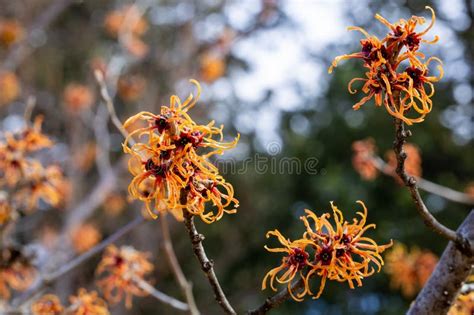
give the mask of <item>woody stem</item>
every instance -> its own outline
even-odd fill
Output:
[[[407,154],[404,150],[404,145],[407,139],[411,134],[411,132],[405,129],[404,122],[397,118],[395,120],[396,136],[393,147],[396,156],[397,162],[396,172],[410,192],[411,197],[419,214],[422,218],[426,226],[427,226],[437,233],[449,240],[465,246],[466,242],[462,236],[456,234],[456,232],[448,228],[439,222],[429,211],[423,201],[419,192],[416,179],[408,174],[405,169],[405,162],[407,158]]]
[[[183,293],[185,297],[187,303],[189,307],[189,311],[191,315],[199,315],[200,313],[196,305],[194,297],[192,290],[192,285],[186,278],[182,270],[174,250],[169,230],[167,218],[168,217],[164,216],[160,220],[161,226],[161,230],[163,238],[163,244],[166,255],[168,262]]]
[[[246,313],[249,315],[262,315],[267,314],[270,310],[275,308],[287,300],[291,298],[290,292],[287,287],[271,297],[267,298],[264,303],[257,308],[252,310],[250,310]],[[304,287],[304,282],[301,277],[299,280],[293,283],[291,287],[292,291],[298,290]]]
[[[211,286],[213,291],[214,291],[215,299],[226,314],[235,315],[237,314],[227,299],[226,296],[221,287],[218,279],[215,273],[213,266],[214,265],[212,261],[208,259],[202,241],[204,240],[204,236],[198,232],[194,223],[194,216],[185,209],[184,208],[183,213],[185,226],[188,232],[189,237],[191,241],[193,250],[195,255],[200,263],[202,271],[205,273]]]

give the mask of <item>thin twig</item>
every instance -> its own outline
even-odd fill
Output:
[[[468,205],[474,205],[474,197],[471,196],[465,193],[463,193],[427,180],[423,178],[417,178],[418,184],[417,182],[419,188],[425,191],[442,197],[448,200]]]
[[[128,224],[122,227],[106,239],[89,250],[64,265],[58,270],[50,274],[41,277],[33,287],[20,296],[19,301],[16,301],[15,305],[21,305],[26,300],[37,292],[52,284],[60,278],[83,263],[103,250],[109,245],[115,242],[145,221],[143,217],[139,216]]]
[[[109,114],[106,107],[99,107],[94,119],[91,119],[93,123],[94,134],[96,139],[97,144],[96,149],[96,162],[99,173],[103,177],[105,173],[111,169],[110,156],[109,158],[110,144],[110,135],[107,126],[107,122]]]
[[[73,226],[79,225],[89,217],[97,207],[101,205],[106,199],[109,194],[117,185],[117,174],[122,167],[123,160],[121,158],[114,166],[101,177],[99,182],[94,187],[89,195],[78,205],[72,209],[68,210],[69,216],[62,231],[61,235],[67,235]]]
[[[29,124],[31,121],[33,110],[36,104],[36,97],[32,95],[27,98],[25,111],[24,114],[24,119],[26,124]]]
[[[114,165],[112,169],[108,171],[101,177],[99,182],[92,188],[90,193],[85,197],[81,203],[74,207],[67,210],[68,215],[65,221],[58,238],[58,245],[49,260],[49,268],[57,266],[62,264],[69,260],[72,253],[70,249],[71,239],[71,235],[70,231],[74,229],[74,227],[79,226],[92,215],[97,208],[104,202],[109,194],[117,185],[117,174],[122,166],[122,159]]]
[[[189,235],[194,253],[198,260],[201,266],[201,268],[206,275],[211,286],[214,292],[215,298],[218,303],[226,314],[230,314],[235,315],[236,313],[227,299],[221,287],[213,268],[213,262],[209,260],[205,252],[202,242],[204,240],[204,236],[198,233],[194,223],[194,216],[184,209],[183,213],[185,225]]]
[[[399,119],[395,119],[396,135],[393,148],[397,159],[397,163],[396,172],[402,180],[405,185],[409,190],[418,212],[422,218],[425,224],[433,230],[447,239],[458,243],[459,244],[463,243],[466,244],[462,237],[457,235],[456,232],[439,223],[434,216],[429,211],[423,201],[419,192],[416,179],[406,173],[405,166],[405,162],[407,155],[403,148],[406,139],[411,133],[405,130],[404,123]]]
[[[192,285],[186,278],[183,272],[175,253],[171,239],[168,225],[167,216],[165,215],[160,218],[162,236],[163,238],[163,244],[166,255],[169,265],[172,270],[177,282],[181,288],[185,297],[187,303],[189,307],[190,314],[195,315],[200,314],[195,302],[194,296],[192,290]]]
[[[180,301],[159,291],[145,281],[137,277],[133,279],[136,284],[142,289],[161,302],[170,306],[176,309],[184,311],[188,311],[189,309],[188,305],[187,304]]]
[[[272,309],[277,307],[281,304],[292,297],[286,287],[285,289],[279,292],[271,297],[267,298],[264,303],[257,308],[247,312],[248,315],[263,315],[268,313]],[[304,282],[302,278],[292,284],[292,292],[300,289],[304,287]]]
[[[474,197],[471,196],[465,193],[460,192],[450,188],[430,181],[424,178],[416,177],[418,188],[429,193],[437,195],[451,201],[463,204],[470,205],[474,205]],[[367,158],[372,160],[376,168],[381,172],[386,175],[393,176],[392,170],[386,162],[379,156],[375,155]]]
[[[109,245],[115,242],[138,226],[145,222],[144,216],[139,216],[129,223],[118,230],[113,234],[103,241],[91,249],[64,265],[58,270],[50,275],[45,276],[43,280],[47,283],[50,283],[68,272],[105,249]]]
[[[116,113],[113,102],[108,92],[106,84],[104,78],[103,73],[99,70],[95,70],[94,73],[97,82],[100,88],[101,95],[106,105],[108,110],[111,117],[112,122],[116,128],[120,131],[124,138],[127,138],[128,133],[122,124]],[[133,145],[133,138],[128,141]]]

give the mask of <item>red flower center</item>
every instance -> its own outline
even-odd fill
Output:
[[[332,256],[333,248],[331,247],[323,247],[316,257],[317,261],[321,261],[322,265],[327,265],[330,263]]]
[[[421,40],[419,36],[415,33],[413,32],[409,34],[405,40],[404,43],[409,49],[410,50],[416,50],[419,46]]]
[[[305,251],[299,248],[294,248],[292,253],[289,258],[289,264],[290,264],[297,267],[297,269],[302,269],[303,267],[307,265],[307,260],[309,256],[309,254]]]
[[[160,115],[155,121],[155,125],[159,132],[162,133],[164,132],[162,131],[169,129],[170,127],[170,125],[167,120],[165,116]]]
[[[159,165],[155,164],[151,158],[146,161],[145,166],[146,171],[150,171],[154,176],[159,177],[165,177],[166,167],[167,166],[163,164]]]

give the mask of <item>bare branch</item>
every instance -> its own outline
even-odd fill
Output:
[[[272,309],[277,307],[281,304],[292,297],[286,287],[285,289],[279,292],[271,297],[266,299],[264,303],[254,310],[250,310],[246,313],[249,315],[263,315],[268,313]],[[300,289],[304,287],[304,282],[302,278],[292,284],[292,290],[295,291]]]
[[[19,300],[14,303],[16,305],[21,305],[23,301],[27,300],[37,292],[52,284],[60,278],[92,257],[104,250],[109,245],[115,242],[141,224],[145,221],[143,217],[139,216],[128,224],[122,227],[109,237],[86,252],[67,263],[55,272],[44,276],[39,279],[33,287],[20,296]]]
[[[110,192],[116,187],[117,183],[117,176],[116,174],[122,166],[122,159],[114,165],[112,169],[104,174],[88,196],[77,206],[75,208],[68,210],[69,215],[67,219],[64,227],[61,234],[64,235],[68,233],[72,227],[82,222],[88,218],[93,212],[96,208],[102,204],[107,197]]]
[[[192,285],[186,278],[184,274],[174,251],[173,245],[171,239],[166,215],[163,215],[161,219],[159,220],[161,224],[161,229],[163,240],[163,244],[166,255],[169,265],[173,272],[178,283],[182,290],[189,308],[190,314],[195,315],[201,314],[200,313],[196,305],[192,290]]]
[[[396,138],[394,142],[394,151],[396,155],[397,163],[396,172],[402,180],[405,185],[409,190],[418,212],[422,218],[425,224],[437,233],[449,240],[460,243],[465,243],[465,241],[459,238],[457,233],[443,225],[439,222],[436,219],[429,211],[423,201],[419,192],[416,179],[406,173],[405,166],[405,162],[407,155],[403,148],[406,139],[410,134],[410,132],[405,130],[404,124],[400,119],[395,119],[396,134]]]
[[[111,164],[109,155],[110,147],[110,135],[107,126],[107,122],[109,114],[106,107],[99,107],[95,116],[91,121],[93,125],[94,134],[96,141],[96,150],[95,158],[98,171],[101,177],[103,177],[105,173],[111,169]]]
[[[27,98],[25,111],[24,114],[24,119],[26,124],[29,124],[31,121],[33,110],[36,104],[36,97],[32,95]]]
[[[227,315],[228,314],[235,315],[236,313],[230,304],[225,295],[221,287],[213,268],[213,262],[209,260],[205,252],[202,242],[204,240],[204,236],[198,233],[194,223],[194,219],[193,215],[189,213],[186,209],[183,210],[184,222],[187,230],[191,241],[193,250],[195,255],[200,263],[201,268],[206,275],[211,286],[214,292],[215,298],[218,303]]]
[[[435,194],[449,200],[460,203],[470,205],[474,205],[474,198],[468,194],[457,191],[452,189],[427,180],[422,178],[418,178],[418,187],[423,190],[430,193]]]
[[[96,70],[94,73],[97,82],[100,88],[101,95],[106,105],[108,110],[111,117],[112,122],[116,128],[120,131],[124,138],[127,138],[128,133],[122,124],[116,113],[112,99],[109,94],[107,88],[102,72],[100,70]],[[129,142],[133,144],[133,138]]]
[[[136,284],[142,289],[161,302],[170,306],[176,309],[184,311],[188,311],[189,309],[188,305],[187,304],[180,301],[159,291],[145,281],[137,277],[133,279]]]
[[[474,262],[474,258],[472,244],[474,241],[474,211],[471,212],[458,229],[458,234],[470,241],[469,247],[462,247],[450,241],[430,278],[411,306],[407,314],[412,315],[426,314],[433,315],[447,314],[448,311],[457,295],[462,288],[462,284],[470,274]]]
[[[416,177],[418,188],[429,193],[437,195],[451,201],[463,204],[474,205],[474,197],[471,196],[465,193],[460,192],[450,188],[430,181],[426,179],[420,177]],[[370,157],[374,164],[377,169],[384,174],[392,176],[393,174],[388,165],[381,157],[375,155]]]
[[[99,253],[111,244],[115,242],[138,226],[145,222],[143,216],[140,216],[135,219],[129,223],[118,230],[113,234],[106,239],[83,254],[74,259],[68,263],[64,265],[57,271],[51,274],[44,277],[44,281],[48,284],[54,281],[71,270],[75,268],[90,258],[94,256]]]

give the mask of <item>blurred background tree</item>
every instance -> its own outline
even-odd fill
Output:
[[[298,235],[301,227],[297,219],[306,207],[320,213],[329,209],[329,201],[334,200],[345,211],[356,211],[355,200],[364,200],[369,208],[369,220],[378,224],[373,237],[384,242],[392,239],[441,254],[447,242],[426,228],[417,214],[407,191],[391,177],[379,176],[371,181],[364,181],[352,166],[352,142],[369,137],[374,138],[381,157],[393,146],[394,130],[392,118],[370,102],[357,112],[351,109],[360,96],[348,94],[346,86],[349,80],[363,73],[362,67],[351,62],[343,63],[332,76],[326,70],[335,56],[358,49],[358,41],[344,29],[349,25],[361,26],[376,34],[383,35],[386,29],[372,17],[378,12],[391,21],[416,15],[427,16],[426,4],[436,9],[438,20],[432,33],[442,38],[426,52],[439,57],[444,61],[445,77],[436,86],[433,110],[424,123],[411,128],[414,135],[410,140],[421,152],[423,178],[465,192],[473,182],[474,161],[474,42],[473,1],[347,1],[291,0],[232,1],[212,0],[192,1],[140,0],[134,1],[0,0],[0,111],[3,131],[18,128],[29,96],[37,97],[33,115],[42,114],[45,118],[43,129],[58,142],[47,158],[62,166],[71,186],[66,209],[45,209],[18,221],[14,236],[22,243],[33,243],[40,256],[37,263],[45,264],[48,253],[58,251],[57,235],[70,216],[68,210],[81,203],[103,174],[98,152],[110,150],[112,163],[121,166],[121,136],[111,124],[105,125],[106,118],[91,69],[105,72],[118,115],[123,120],[141,110],[157,112],[175,90],[184,97],[189,90],[188,78],[197,78],[203,85],[203,96],[193,113],[200,123],[214,118],[218,124],[225,123],[227,135],[242,134],[238,148],[218,158],[227,180],[233,184],[241,204],[237,215],[228,215],[214,225],[198,224],[225,291],[238,311],[258,306],[272,291],[260,291],[262,277],[279,259],[263,250],[266,231],[277,228],[290,237]],[[363,287],[351,291],[346,285],[329,284],[321,299],[301,303],[287,302],[273,314],[399,314],[407,309],[412,298],[389,286],[390,278],[382,273],[364,281]],[[76,253],[93,245],[133,218],[140,210],[140,203],[126,203],[128,174],[121,170],[100,208],[83,219],[88,225],[76,239]],[[174,296],[181,295],[163,255],[158,222],[149,222],[119,242],[153,254],[155,286]],[[216,314],[220,311],[193,255],[183,225],[174,222],[171,227],[179,260],[193,285],[197,303],[203,314]],[[92,287],[98,256],[59,281],[52,290],[64,300],[80,286]],[[457,227],[471,208],[425,193],[426,203],[441,221],[451,228]],[[259,170],[257,159],[270,161],[284,158],[317,159],[315,172],[276,172]],[[137,298],[131,311],[118,304],[112,310],[113,314],[170,314],[175,310],[158,304],[151,298]],[[48,27],[38,17],[58,10]],[[108,128],[111,137],[103,138],[104,127]],[[16,41],[29,49],[18,51]],[[136,12],[128,15],[131,3]],[[235,169],[226,167],[233,162]]]

